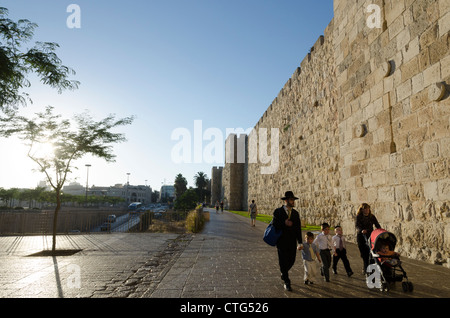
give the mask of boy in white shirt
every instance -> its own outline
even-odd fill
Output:
[[[331,264],[331,257],[332,239],[329,233],[330,228],[328,223],[323,223],[321,226],[322,233],[318,234],[314,242],[318,247],[320,251],[320,257],[322,261],[321,275],[325,277],[325,282],[330,282],[329,271]]]
[[[346,242],[343,233],[342,227],[338,225],[338,226],[335,227],[335,233],[336,235],[332,237],[333,249],[333,262],[332,269],[334,274],[337,274],[337,266],[339,259],[342,259],[344,266],[348,276],[349,277],[354,274],[353,273],[351,268],[346,253]]]

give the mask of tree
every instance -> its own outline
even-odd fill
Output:
[[[151,194],[151,202],[158,202],[156,201],[160,198],[159,197],[160,192],[155,190],[153,190]]]
[[[195,190],[191,188],[187,190],[179,197],[177,199],[175,202],[174,206],[176,210],[191,210],[195,208],[199,199],[197,194]]]
[[[69,67],[62,65],[62,62],[55,52],[59,45],[51,42],[36,42],[33,48],[26,50],[22,50],[22,46],[32,39],[37,24],[33,23],[26,19],[22,19],[16,22],[7,18],[8,12],[7,8],[0,7],[0,110],[12,116],[19,105],[25,105],[27,99],[31,101],[26,93],[20,91],[25,87],[32,86],[26,76],[31,72],[35,73],[43,84],[48,85],[57,89],[59,93],[66,89],[72,90],[78,88],[80,82],[69,79],[69,76],[76,73]]]
[[[8,189],[6,190],[2,188],[0,188],[0,199],[5,203],[5,207],[6,206],[12,207],[12,199],[16,198],[19,192],[19,189],[15,188]]]
[[[53,205],[51,204],[56,204],[55,197],[54,193],[52,191],[48,191],[44,190],[40,195],[38,201],[41,205],[41,208],[43,203],[45,205],[43,206]]]
[[[176,177],[174,183],[174,185],[177,199],[178,198],[180,198],[187,189],[187,181],[185,177],[184,178],[180,172]]]
[[[206,190],[207,186],[209,181],[206,174],[203,172],[198,172],[194,177],[194,181],[197,188],[198,193],[199,197],[202,202],[205,200]]]
[[[117,120],[113,114],[99,121],[94,121],[87,112],[73,117],[77,127],[73,129],[69,120],[61,119],[60,115],[53,114],[53,107],[48,106],[44,113],[36,113],[37,117],[30,119],[17,115],[12,121],[3,125],[3,133],[7,136],[16,135],[23,140],[28,147],[28,157],[38,165],[39,171],[44,173],[49,183],[54,190],[56,201],[53,224],[53,242],[52,251],[55,252],[56,244],[56,229],[58,213],[61,207],[61,192],[68,175],[72,170],[74,161],[88,154],[104,159],[108,162],[114,162],[115,156],[112,151],[112,144],[126,141],[124,134],[111,132],[114,128],[132,123],[134,117],[128,117]]]
[[[43,192],[45,192],[45,189],[46,188],[37,186],[36,188],[32,190],[31,197],[33,201],[38,202]],[[31,209],[31,206],[30,207]]]

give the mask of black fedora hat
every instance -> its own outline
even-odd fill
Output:
[[[300,198],[295,197],[292,191],[287,191],[286,193],[285,191],[285,196],[280,199],[282,200],[286,200],[292,198],[295,200],[296,200]]]

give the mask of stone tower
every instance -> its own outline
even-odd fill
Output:
[[[231,210],[247,210],[247,171],[248,167],[247,160],[247,135],[243,134],[238,136],[235,134],[231,134],[226,138],[225,149],[225,165],[222,176],[223,198],[225,208]]]
[[[223,167],[213,167],[211,173],[211,206],[215,205],[216,201],[221,201],[223,197],[222,190],[222,179]]]

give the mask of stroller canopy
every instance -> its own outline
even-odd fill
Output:
[[[370,247],[375,253],[380,247],[380,242],[383,242],[389,244],[390,249],[394,251],[397,241],[397,240],[394,234],[387,231],[383,229],[376,229],[371,233],[370,240]]]

